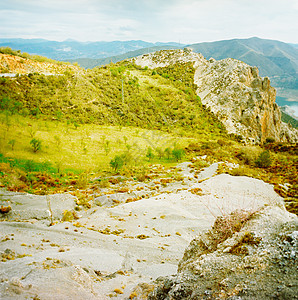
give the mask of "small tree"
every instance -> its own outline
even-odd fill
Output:
[[[256,161],[256,165],[261,168],[266,168],[270,166],[272,162],[272,159],[269,151],[267,150],[266,150],[262,152],[258,157]]]
[[[124,163],[124,162],[121,156],[117,155],[110,161],[110,166],[115,170],[113,171],[117,171],[122,168],[122,167]]]
[[[164,157],[165,151],[164,152],[161,148],[157,148],[155,149],[158,155],[159,159],[162,159]]]
[[[147,156],[149,160],[150,161],[154,158],[154,154],[152,149],[150,146],[147,150],[146,158]]]
[[[10,145],[12,150],[14,150],[14,148],[16,141],[15,139],[11,139],[13,140],[9,140],[8,144]]]
[[[32,145],[33,152],[37,152],[37,151],[41,150],[42,144],[41,146],[42,142],[42,141],[38,139],[34,138],[30,141],[31,147]]]
[[[54,137],[56,145],[58,151],[60,151],[61,144],[62,142],[60,137],[56,135]]]
[[[173,155],[176,160],[177,161],[181,160],[184,155],[184,150],[180,148],[177,148],[173,149],[172,153]]]
[[[107,156],[111,150],[110,143],[109,139],[108,141],[107,139],[104,143],[104,148],[106,155]]]
[[[171,151],[172,152],[170,148],[169,147],[165,149],[164,152],[167,158],[168,159],[169,159],[171,155]]]

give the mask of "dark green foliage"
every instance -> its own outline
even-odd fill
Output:
[[[23,107],[22,103],[18,101],[16,101],[4,96],[5,97],[0,98],[0,110],[7,111],[8,111],[13,114],[21,111]]]
[[[272,159],[269,151],[267,150],[266,150],[262,152],[259,156],[256,161],[256,166],[260,167],[261,168],[266,168],[270,166],[272,162]]]
[[[275,139],[273,138],[269,138],[271,137],[267,138],[266,139],[265,143],[274,143],[275,141]]]
[[[30,145],[32,146],[33,152],[37,152],[37,151],[41,150],[42,145],[42,141],[38,139],[34,138],[30,141]]]
[[[119,170],[123,167],[124,163],[124,161],[122,157],[123,156],[117,155],[110,161],[110,166],[115,170],[113,171],[117,171]]]

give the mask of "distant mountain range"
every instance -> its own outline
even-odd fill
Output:
[[[118,41],[106,42],[102,41],[98,42],[81,42],[72,40],[68,40],[61,42],[45,40],[46,39],[18,39],[0,38],[0,47],[6,46],[16,50],[20,50],[23,52],[27,52],[30,54],[35,54],[48,57],[49,58],[62,61],[66,61],[81,58],[92,58],[96,59],[109,57],[140,49],[154,47],[181,47],[181,44],[172,42],[166,43],[152,43],[139,40],[125,41]]]
[[[298,49],[289,44],[273,40],[262,39],[254,37],[249,39],[240,39],[226,40],[208,43],[201,43],[189,45],[195,52],[200,52],[207,58],[213,57],[218,60],[230,57],[246,62],[247,64],[256,66],[260,69],[261,76],[294,75],[298,73]]]

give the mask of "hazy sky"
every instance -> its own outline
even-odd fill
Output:
[[[274,39],[291,43],[298,43],[298,0],[292,0],[0,0],[0,38],[11,38],[15,37],[22,38],[42,38],[60,41],[67,39],[72,39],[83,41],[135,40],[139,39],[151,42],[164,41],[172,41],[184,43],[190,43],[237,38],[246,38],[256,36],[261,38]]]

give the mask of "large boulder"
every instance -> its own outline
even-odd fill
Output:
[[[257,211],[253,215],[243,211],[236,211],[230,215],[218,218],[210,230],[196,237],[187,248],[182,259],[179,264],[177,275],[158,278],[150,287],[151,293],[145,290],[140,293],[147,293],[148,299],[281,299],[297,299],[298,282],[297,277],[298,224],[297,216],[289,213],[282,206],[266,206],[262,209]],[[140,291],[140,285],[136,290]]]

